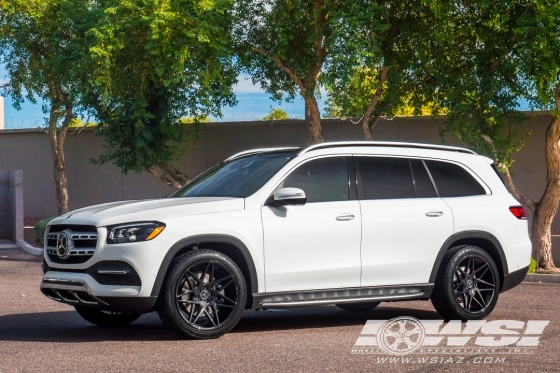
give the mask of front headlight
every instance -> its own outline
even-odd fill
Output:
[[[165,224],[158,222],[139,222],[137,223],[132,223],[109,227],[108,228],[109,233],[107,237],[107,244],[123,243],[147,241],[151,240],[158,236],[165,228]]]

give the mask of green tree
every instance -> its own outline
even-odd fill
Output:
[[[232,5],[229,0],[174,0],[170,1],[146,0],[132,2],[128,0],[99,0],[90,6],[91,28],[86,32],[88,58],[83,61],[83,73],[80,85],[84,88],[83,102],[98,124],[97,133],[106,139],[109,151],[98,159],[100,163],[112,161],[126,173],[131,170],[138,173],[145,170],[166,185],[178,188],[190,180],[174,163],[185,151],[185,139],[198,129],[198,123],[208,116],[221,116],[221,106],[235,104],[232,86],[236,81],[237,74],[232,62],[230,31],[230,12]],[[181,118],[194,118],[195,126],[185,126]]]
[[[329,114],[350,117],[360,117],[363,135],[366,140],[372,140],[372,130],[382,115],[393,116],[399,115],[406,106],[409,114],[422,114],[422,108],[427,106],[430,91],[425,91],[425,82],[431,78],[429,69],[435,66],[429,55],[426,51],[433,38],[438,23],[436,15],[430,3],[420,0],[404,1],[368,0],[348,0],[347,4],[339,14],[339,26],[334,30],[331,56],[324,75],[330,101],[328,106]]]
[[[80,43],[78,28],[76,21],[84,5],[78,2],[63,0],[28,1],[24,0],[0,0],[0,58],[9,75],[9,81],[2,86],[3,91],[14,99],[15,106],[19,109],[21,104],[26,100],[35,103],[39,100],[44,102],[43,111],[48,117],[46,128],[50,141],[51,152],[54,163],[54,175],[57,197],[58,215],[63,214],[69,211],[69,199],[65,169],[64,144],[68,128],[74,118],[79,95],[73,74],[78,51],[76,44]]]
[[[236,4],[235,11],[234,36],[238,51],[239,62],[251,77],[254,84],[260,83],[261,87],[275,99],[279,101],[286,95],[292,99],[299,93],[304,100],[306,118],[309,122],[310,135],[313,142],[324,142],[320,119],[320,113],[316,97],[318,91],[319,77],[329,53],[332,42],[333,29],[336,25],[339,2],[335,0],[239,0]]]
[[[288,113],[284,110],[283,109],[271,108],[269,114],[268,114],[261,119],[261,120],[266,121],[281,120],[285,120],[289,119],[289,117]]]
[[[560,120],[558,116],[560,112],[560,35],[558,26],[560,22],[560,7],[553,1],[514,2],[510,1],[464,1],[441,1],[442,32],[430,53],[439,57],[434,90],[441,106],[448,109],[448,115],[442,133],[449,133],[476,150],[493,158],[503,174],[511,193],[533,213],[531,236],[533,244],[533,254],[541,270],[550,271],[556,270],[551,255],[550,228],[560,200]],[[540,201],[533,200],[518,190],[510,173],[513,153],[521,148],[528,133],[523,126],[525,116],[518,109],[519,98],[530,98],[535,107],[551,109],[553,117],[546,133],[545,150],[547,173],[546,187]]]

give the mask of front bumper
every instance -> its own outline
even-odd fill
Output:
[[[169,248],[180,239],[176,234],[164,231],[154,240],[145,242],[114,244],[106,244],[106,229],[98,229],[99,233],[97,246],[92,257],[84,263],[74,264],[53,263],[45,253],[45,261],[43,266],[44,274],[40,287],[43,294],[52,299],[63,303],[80,306],[97,307],[109,310],[148,312],[153,308],[157,297],[152,296],[151,292],[161,264]]]
[[[40,287],[42,293],[49,298],[56,301],[74,306],[91,307],[103,310],[118,311],[130,311],[144,313],[152,311],[158,298],[156,297],[96,297],[84,282],[60,279],[52,277],[45,276]]]

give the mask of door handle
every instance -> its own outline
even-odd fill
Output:
[[[443,212],[439,211],[429,211],[431,212],[427,212],[424,214],[428,217],[438,217],[443,215]]]
[[[338,221],[347,221],[352,220],[356,217],[352,214],[343,214],[336,217],[337,222]]]

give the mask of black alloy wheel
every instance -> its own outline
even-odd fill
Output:
[[[480,248],[473,246],[461,246],[450,250],[445,256],[442,262],[442,268],[437,276],[434,291],[431,297],[432,303],[440,315],[447,319],[474,320],[483,318],[492,312],[496,304],[500,290],[500,279],[498,270],[491,256]]]
[[[215,338],[225,334],[235,326],[241,317],[244,310],[247,297],[247,292],[243,275],[235,263],[228,257],[221,253],[210,250],[196,250],[175,259],[161,293],[162,299],[157,309],[161,319],[176,333],[184,337],[200,339]]]

